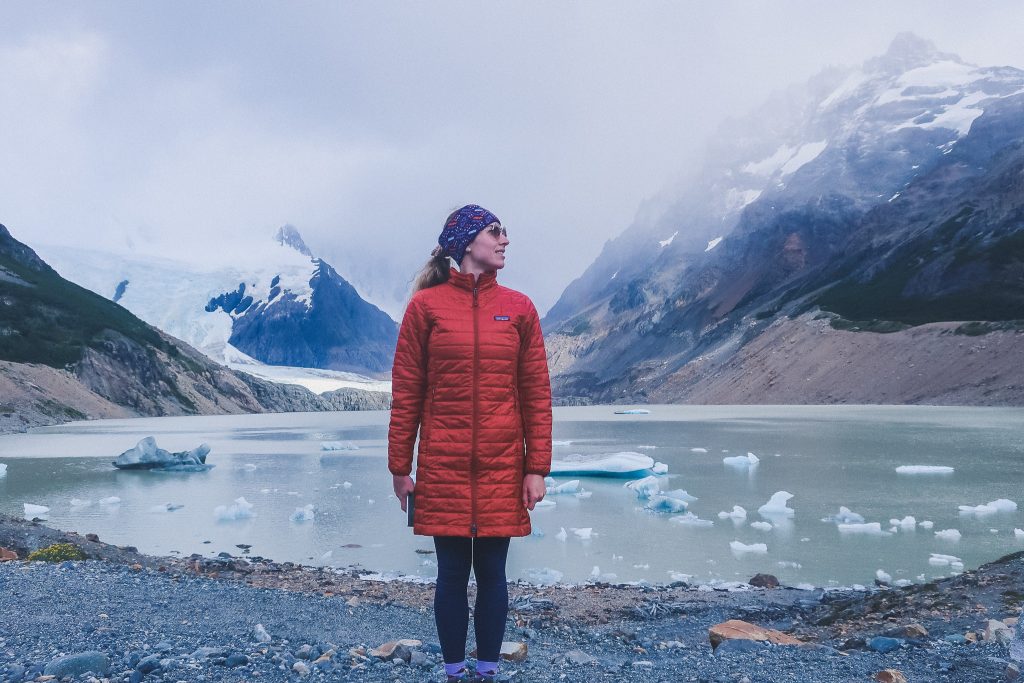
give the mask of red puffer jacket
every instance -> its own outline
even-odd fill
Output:
[[[414,444],[419,430],[413,533],[433,536],[525,536],[531,532],[530,518],[522,500],[523,476],[528,473],[545,476],[550,472],[552,412],[550,382],[538,312],[526,295],[497,284],[494,272],[475,278],[451,268],[448,282],[415,292],[402,320],[393,367],[393,400],[389,432],[389,469],[394,476],[411,474]]]

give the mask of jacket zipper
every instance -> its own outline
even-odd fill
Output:
[[[474,285],[473,292],[473,326],[474,340],[473,363],[473,417],[471,459],[470,465],[471,475],[471,522],[470,533],[474,538],[477,534],[477,474],[476,470],[477,456],[478,393],[479,342],[478,321],[478,288]]]

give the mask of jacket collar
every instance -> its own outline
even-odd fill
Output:
[[[475,285],[479,290],[486,290],[496,285],[496,272],[485,273],[479,276],[479,279],[475,279],[473,275],[468,273],[462,273],[454,268],[450,268],[449,278],[448,282],[454,286],[468,291],[472,291]]]

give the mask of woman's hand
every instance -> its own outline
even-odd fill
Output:
[[[522,497],[524,505],[529,510],[533,510],[537,502],[540,502],[545,497],[546,491],[546,487],[544,479],[541,475],[535,474],[525,474],[523,482],[523,492]]]
[[[402,511],[407,511],[407,505],[408,495],[414,491],[414,482],[411,476],[407,475],[403,476],[393,475],[393,488],[396,496],[400,501]]]

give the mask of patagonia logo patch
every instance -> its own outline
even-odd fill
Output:
[[[493,320],[500,321],[508,321],[510,320],[510,316],[506,315],[495,315]]]

